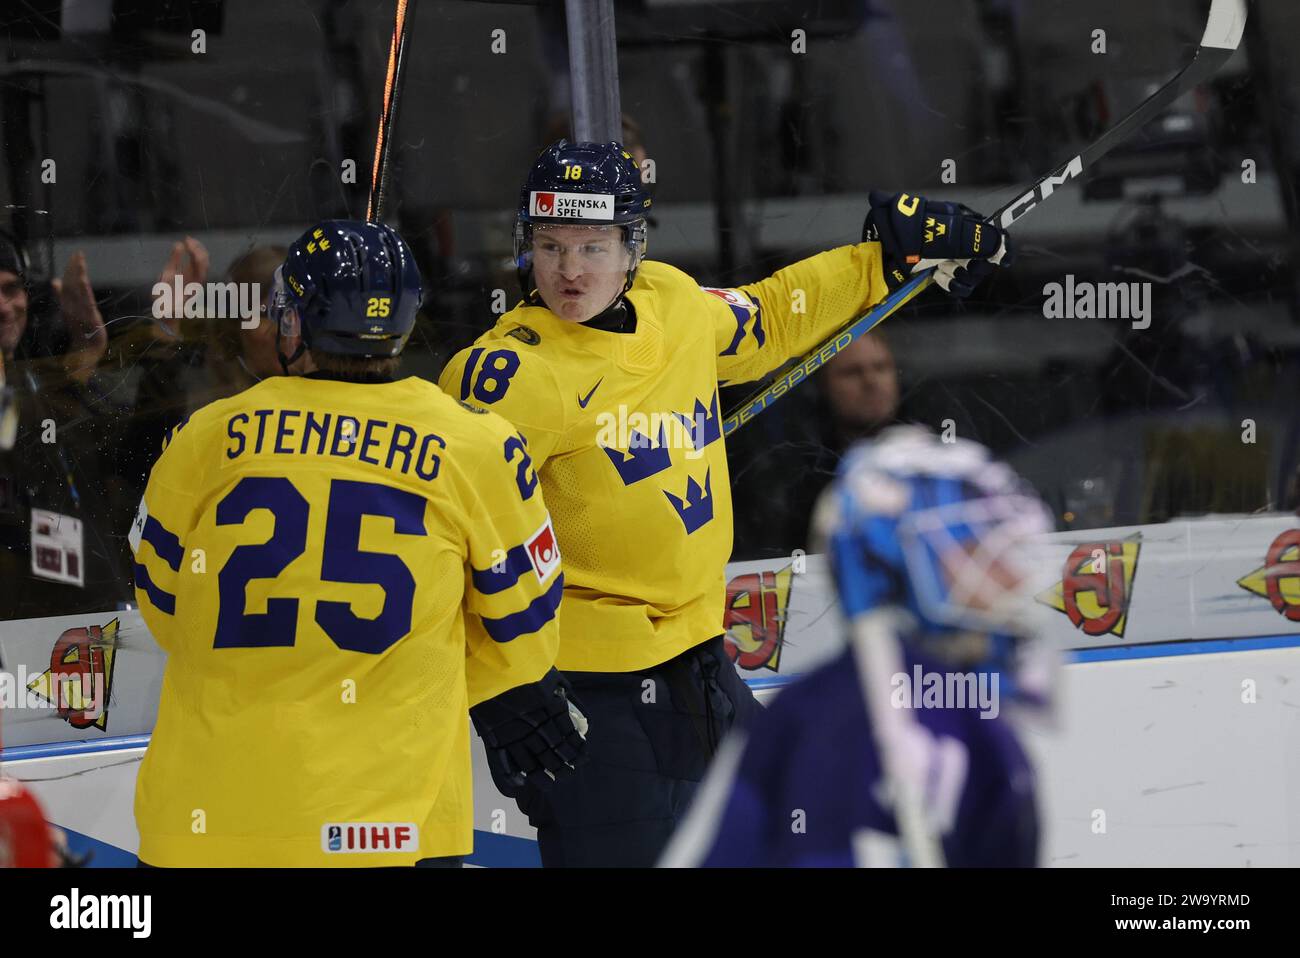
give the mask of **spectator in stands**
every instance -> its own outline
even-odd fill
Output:
[[[63,278],[52,280],[50,284],[61,312],[66,336],[66,346],[56,355],[54,364],[40,364],[48,375],[56,365],[68,380],[84,383],[89,380],[107,348],[107,333],[91,287],[84,253],[78,251],[69,259]],[[30,301],[26,258],[21,246],[15,239],[0,230],[0,353],[10,362],[17,357],[28,331]]]
[[[221,322],[212,328],[208,348],[207,367],[218,398],[234,394],[266,378],[284,374],[277,352],[275,324],[268,320],[264,302],[257,326],[247,329],[243,323]],[[232,263],[227,274],[229,280],[239,284],[256,283],[265,298],[269,294],[275,270],[284,260],[288,250],[280,246],[263,246],[253,248]],[[289,368],[294,375],[309,372],[313,369],[309,355],[305,354]]]
[[[95,380],[94,373],[108,346],[107,331],[92,290],[85,255],[78,251],[69,259],[63,277],[49,283],[54,310],[38,314],[31,310],[33,290],[21,245],[5,234],[0,237],[0,351],[19,414],[15,448],[0,454],[0,578],[7,586],[0,591],[0,620],[110,610],[132,598],[127,554],[114,524],[130,514],[117,466],[124,412]]]
[[[285,259],[285,247],[257,246],[234,260],[224,281],[258,285],[260,310],[254,326],[235,316],[183,319],[180,305],[170,302],[178,277],[181,285],[207,283],[210,259],[207,249],[196,239],[189,237],[175,243],[160,274],[152,313],[163,316],[147,328],[145,347],[135,361],[140,368],[134,408],[125,439],[129,464],[123,466],[141,495],[144,481],[160,452],[165,434],[201,406],[242,391],[267,377],[283,375],[277,353],[275,327],[267,318],[264,299],[269,295],[275,268]],[[295,373],[312,371],[311,359],[305,355],[291,367]]]
[[[743,435],[746,449],[734,457],[732,477],[736,509],[736,542],[732,559],[741,560],[787,556],[796,548],[808,550],[810,516],[820,493],[835,475],[843,452],[856,441],[873,437],[884,427],[897,421],[900,398],[899,378],[895,360],[884,334],[878,331],[863,336],[835,356],[813,377],[814,393],[803,416],[792,412],[786,419],[785,434],[773,438],[756,431],[752,437]],[[759,427],[761,418],[747,429]]]

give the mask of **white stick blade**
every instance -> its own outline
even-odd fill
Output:
[[[1210,47],[1228,49],[1236,49],[1240,43],[1247,17],[1246,0],[1213,0],[1205,32],[1200,43],[1201,47]]]

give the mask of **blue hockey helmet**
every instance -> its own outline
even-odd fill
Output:
[[[533,165],[521,190],[514,235],[515,262],[524,294],[531,294],[533,230],[537,225],[598,227],[621,226],[629,259],[624,292],[631,287],[646,248],[646,217],[653,203],[636,162],[619,141],[572,143],[562,139],[544,150]]]
[[[852,448],[841,463],[836,481],[819,504],[816,526],[832,568],[840,603],[849,619],[884,607],[901,612],[903,645],[928,660],[999,672],[1011,695],[1039,703],[1050,695],[1050,654],[1037,638],[1040,619],[1028,587],[1039,567],[1035,553],[1036,542],[1054,529],[1050,513],[1035,492],[1006,465],[993,460],[986,448],[971,441],[944,442],[924,427],[898,426]]]
[[[282,332],[296,319],[301,328],[302,346],[332,354],[382,358],[400,355],[414,326],[423,293],[421,278],[411,250],[397,232],[385,224],[346,220],[326,220],[307,231],[291,245],[283,265],[276,271],[268,314]],[[296,357],[283,360],[287,367]]]

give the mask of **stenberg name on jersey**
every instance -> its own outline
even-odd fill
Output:
[[[437,477],[440,463],[437,450],[446,450],[446,442],[434,433],[419,433],[408,425],[373,419],[363,419],[340,413],[322,413],[292,409],[258,409],[250,413],[237,413],[229,418],[226,432],[232,442],[226,448],[227,459],[234,459],[244,455],[309,455],[349,458],[405,474],[412,473],[429,482]]]

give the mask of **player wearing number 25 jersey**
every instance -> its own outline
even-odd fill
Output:
[[[153,470],[130,539],[135,554],[137,595],[147,626],[168,655],[156,727],[139,776],[135,803],[142,861],[155,866],[396,866],[464,855],[472,850],[469,708],[529,689],[546,692],[558,643],[556,615],[564,580],[550,520],[521,439],[503,419],[469,409],[424,380],[391,378],[421,299],[420,279],[407,245],[389,227],[332,220],[310,231],[296,243],[278,274],[270,310],[281,322],[281,349],[310,351],[319,371],[308,377],[276,377],[198,411],[171,436]],[[562,732],[550,743],[572,758],[576,742],[567,707],[557,707]]]

